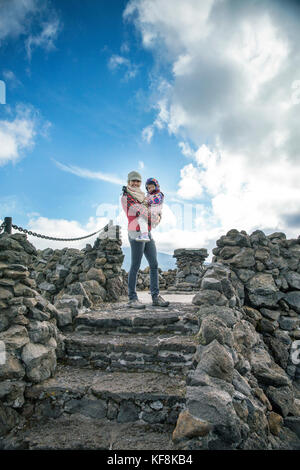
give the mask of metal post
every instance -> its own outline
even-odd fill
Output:
[[[4,219],[5,225],[4,232],[10,234],[11,234],[12,230],[12,217],[5,217]]]

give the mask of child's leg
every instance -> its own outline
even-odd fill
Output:
[[[148,222],[142,217],[138,217],[138,221],[140,228],[141,233],[144,234],[148,234]]]
[[[136,241],[142,242],[146,242],[150,241],[150,239],[148,235],[148,223],[141,217],[139,217],[138,220],[140,228],[140,232],[137,232],[138,236],[136,237]]]

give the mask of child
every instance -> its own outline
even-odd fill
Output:
[[[158,181],[154,178],[148,178],[145,184],[146,190],[147,190],[147,194],[145,198],[142,202],[146,207],[151,207],[151,211],[155,211],[155,213],[161,215],[161,210],[164,199],[164,194],[160,191],[160,187]],[[136,241],[148,242],[150,239],[148,235],[148,225],[145,219],[139,216],[138,221],[141,229],[141,233],[136,239]]]

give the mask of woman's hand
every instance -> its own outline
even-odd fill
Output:
[[[155,215],[152,219],[152,226],[151,224],[152,228],[153,228],[157,227],[161,221],[161,213],[157,213],[159,214],[155,214]]]

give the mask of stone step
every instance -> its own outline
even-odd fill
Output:
[[[142,451],[146,450],[155,451],[175,450],[179,448],[172,441],[173,424],[166,425],[160,424],[145,424],[141,422],[125,423],[119,423],[115,421],[110,421],[106,419],[93,419],[83,415],[75,414],[69,416],[63,415],[56,419],[48,419],[47,422],[35,422],[26,429],[18,431],[16,434],[6,437],[0,444],[0,449],[7,450],[108,450],[112,451],[121,450],[127,450]],[[131,462],[131,468],[138,467],[137,463]]]
[[[106,419],[116,421],[120,423],[140,421],[147,423],[175,424],[179,414],[185,403],[185,391],[186,385],[184,376],[179,375],[172,377],[161,373],[147,372],[107,372],[91,369],[83,369],[76,367],[58,365],[55,376],[40,383],[26,388],[27,407],[31,407],[31,419],[52,418],[57,418],[63,415],[71,415],[78,414],[95,419]]]
[[[182,306],[177,308],[172,307],[172,311],[161,308],[149,306],[143,310],[129,309],[126,305],[114,310],[95,311],[79,314],[75,320],[75,331],[87,333],[86,332],[106,334],[147,334],[164,333],[185,335],[186,334],[196,334],[199,328],[198,323],[198,319],[193,308],[188,308]]]
[[[179,336],[161,335],[157,336],[143,335],[89,335],[76,332],[72,333],[67,333],[65,337],[65,354],[63,361],[71,365],[77,365],[82,367],[89,366],[110,371],[117,370],[138,370],[143,371],[187,373],[192,364],[194,354],[196,350],[197,344],[193,336]]]

